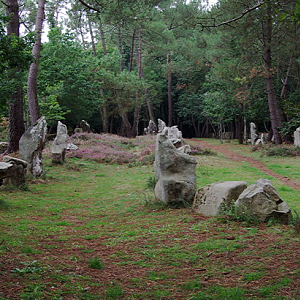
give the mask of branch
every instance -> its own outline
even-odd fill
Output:
[[[9,6],[6,2],[2,1],[0,2],[7,7],[9,7]]]
[[[89,9],[95,11],[99,13],[101,13],[100,9],[98,9],[94,7],[91,6],[84,1],[82,0],[78,0],[80,3]]]
[[[228,25],[229,24],[237,21],[242,18],[247,14],[256,9],[262,6],[265,2],[266,1],[262,1],[262,2],[258,4],[251,8],[247,9],[239,16],[230,20],[222,22],[216,25],[210,27],[219,27],[224,25]]]
[[[226,25],[230,25],[232,23],[237,21],[241,19],[246,15],[252,11],[262,6],[265,2],[265,0],[252,7],[247,9],[243,12],[239,16],[229,20],[222,22],[218,24],[215,24],[215,19],[213,18],[209,18],[214,21],[212,25],[206,24],[208,25],[203,24],[203,21],[195,25],[201,25],[203,29],[204,28],[208,28],[213,27],[213,28],[222,26]]]

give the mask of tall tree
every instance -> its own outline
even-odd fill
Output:
[[[33,47],[32,53],[34,60],[30,66],[27,84],[27,90],[28,106],[30,115],[31,125],[35,124],[40,117],[40,111],[38,102],[37,91],[37,81],[39,64],[41,48],[41,37],[42,33],[44,16],[45,4],[46,0],[39,0],[36,18],[35,31],[35,43]]]
[[[8,154],[19,150],[19,141],[25,130],[23,115],[24,104],[23,97],[23,88],[22,81],[20,78],[21,72],[21,68],[18,64],[10,66],[8,71],[10,80],[15,79],[16,84],[15,89],[12,93],[9,98],[9,125],[10,123],[9,139]],[[7,27],[7,35],[13,37],[11,38],[17,37],[17,42],[19,35],[19,6],[17,0],[7,0],[6,5],[6,11],[9,21]]]

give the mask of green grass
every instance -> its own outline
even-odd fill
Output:
[[[154,203],[152,190],[154,174],[153,165],[115,165],[101,164],[81,159],[68,159],[65,165],[52,166],[48,157],[44,162],[47,172],[47,180],[28,182],[29,190],[2,190],[0,205],[0,299],[18,298],[24,299],[94,299],[192,299],[263,299],[272,297],[280,299],[282,291],[288,291],[296,300],[300,269],[299,250],[299,236],[295,235],[292,227],[275,224],[257,225],[213,218],[206,218],[195,214],[188,208],[177,209]],[[232,162],[221,155],[213,156],[196,156],[198,163],[197,168],[198,186],[225,180],[245,180],[249,184],[267,176],[245,162]],[[275,179],[271,180],[283,198],[295,211],[300,211],[299,193]],[[269,164],[287,166],[286,170],[298,171],[291,163],[291,158],[281,158],[279,163],[268,157]],[[272,263],[273,259],[280,264],[280,269]],[[245,148],[233,145],[246,152]],[[271,270],[263,268],[267,264]],[[249,155],[258,155],[249,151]]]

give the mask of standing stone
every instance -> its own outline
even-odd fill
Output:
[[[195,212],[205,216],[215,216],[219,215],[222,211],[222,209],[233,204],[237,200],[240,195],[247,187],[247,183],[244,181],[230,181],[226,182],[214,183],[213,184],[206,186],[202,188],[196,193],[193,204],[192,209]]]
[[[166,124],[163,120],[159,119],[158,120],[158,133],[161,133],[164,129],[166,126]]]
[[[171,140],[164,134],[161,133],[157,135],[155,161],[154,165],[156,173],[157,182],[155,188],[155,198],[160,201],[166,204],[175,203],[192,203],[196,190],[196,160],[191,156],[178,150],[173,144]]]
[[[182,142],[182,132],[176,127],[178,126],[171,126],[173,127],[168,127],[168,138],[173,144],[177,148],[181,147],[183,143]]]
[[[8,142],[0,142],[0,153],[3,153],[7,150],[8,146]]]
[[[255,143],[258,137],[256,129],[256,125],[252,122],[250,124],[250,134],[251,144],[254,145],[255,145]]]
[[[20,186],[24,184],[25,183],[25,179],[27,168],[27,162],[23,160],[14,157],[8,156],[4,156],[3,158],[3,162],[0,162],[0,186],[3,182],[4,185],[11,184],[15,186]]]
[[[67,126],[62,123],[58,120],[57,130],[57,134],[52,144],[51,150],[53,163],[60,164],[64,163],[65,161],[65,155],[67,146],[68,138],[69,138],[67,132]]]
[[[30,172],[33,176],[37,177],[41,176],[43,172],[42,165],[42,152],[44,148],[46,133],[47,129],[47,125],[45,117],[41,117],[36,123],[36,124],[28,128],[25,132],[21,138],[19,142],[19,150],[21,158],[28,163],[28,168]]]
[[[294,146],[299,147],[300,147],[300,127],[299,127],[295,130],[294,135]]]
[[[82,131],[85,132],[90,133],[91,129],[90,131],[90,125],[84,120],[83,119],[80,123],[80,128],[82,128]]]
[[[266,133],[261,133],[261,139],[260,137],[261,142],[264,146],[265,143],[266,145],[268,141],[267,138],[268,134]]]
[[[246,189],[244,190],[235,203],[237,207],[238,214],[242,216],[245,215],[255,218],[261,222],[266,222],[272,217],[276,218],[284,223],[288,223],[289,219],[291,215],[291,212],[287,205],[281,198],[275,188],[271,185],[271,181],[266,179],[260,179],[255,183],[251,185]]]
[[[145,133],[148,134],[155,134],[157,131],[157,127],[154,121],[150,120],[149,123],[148,127],[144,129]]]

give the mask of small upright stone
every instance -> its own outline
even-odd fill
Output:
[[[152,120],[150,120],[149,123],[148,127],[144,130],[146,134],[155,134],[157,131],[157,127],[154,121]]]
[[[90,125],[84,120],[83,119],[80,123],[80,127],[84,133],[85,132],[90,133],[91,129],[90,130]]]
[[[8,142],[0,142],[0,153],[3,153],[7,150],[8,146]]]
[[[168,138],[173,144],[177,148],[181,147],[183,145],[182,136],[182,132],[176,127],[178,126],[171,126],[173,127],[168,127]]]
[[[158,120],[158,133],[161,133],[164,129],[166,126],[166,124],[163,120],[159,119]]]
[[[58,120],[57,130],[57,134],[52,144],[51,150],[53,163],[58,164],[63,164],[65,161],[65,155],[67,146],[68,138],[69,138],[67,132],[67,126],[62,123]]]
[[[299,127],[295,130],[294,135],[294,146],[299,147],[300,147],[300,127]]]
[[[21,158],[28,163],[28,168],[30,172],[33,176],[37,177],[41,176],[43,172],[42,163],[42,152],[44,148],[46,133],[47,129],[47,125],[45,117],[41,117],[35,124],[27,129],[21,138],[19,142],[19,150]]]
[[[256,142],[258,137],[256,129],[256,127],[255,123],[251,122],[250,125],[250,134],[251,144],[254,145],[255,145]]]

